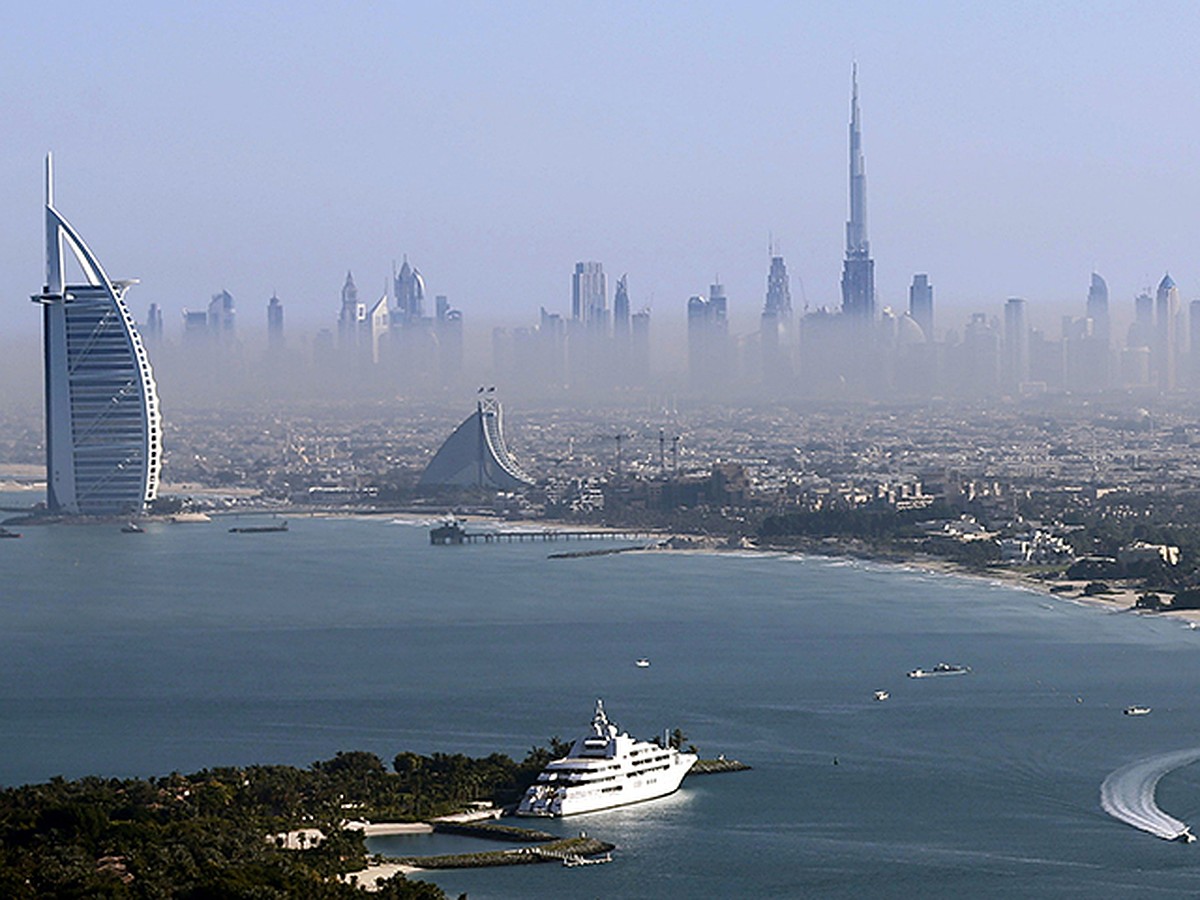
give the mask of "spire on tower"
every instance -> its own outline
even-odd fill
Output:
[[[847,223],[847,253],[869,253],[869,246],[867,236],[866,211],[865,164],[862,149],[862,141],[857,79],[857,62],[852,67],[852,91],[849,145],[850,207],[850,217]]]

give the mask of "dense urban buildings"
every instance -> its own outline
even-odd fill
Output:
[[[133,280],[111,280],[99,261],[54,205],[52,159],[46,156],[46,279],[42,291],[32,299],[42,306],[44,337],[47,506],[51,513],[91,515],[118,515],[141,512],[157,495],[161,462],[161,425],[156,388],[147,354],[123,297]],[[85,279],[84,283],[66,283],[64,248],[68,246]]]

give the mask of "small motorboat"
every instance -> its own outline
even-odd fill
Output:
[[[135,522],[131,521],[120,528],[122,533],[131,534],[140,534],[145,533],[145,530]]]
[[[645,657],[637,658],[635,665],[640,668],[646,668],[650,667],[651,663],[649,659]]]
[[[1123,712],[1128,716],[1142,716],[1150,714],[1153,708],[1146,706],[1140,706],[1134,705],[1125,708]]]
[[[887,701],[890,697],[890,693],[885,690],[875,690],[873,696],[873,700],[880,702]]]
[[[11,531],[6,528],[0,526],[0,538],[20,538],[21,534],[17,532]]]
[[[971,668],[968,666],[952,664],[944,662],[940,662],[930,669],[917,668],[907,673],[909,678],[920,678],[942,676],[967,674],[971,672]]]

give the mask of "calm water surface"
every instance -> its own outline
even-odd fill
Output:
[[[0,541],[0,782],[11,784],[92,773],[146,776],[226,764],[307,763],[345,749],[370,749],[389,761],[399,750],[521,754],[550,736],[576,737],[601,695],[614,719],[638,737],[680,726],[707,756],[723,752],[755,766],[751,772],[687,780],[681,792],[660,802],[548,824],[565,835],[582,829],[620,845],[612,865],[570,870],[551,865],[429,875],[450,892],[474,898],[728,896],[1190,896],[1200,892],[1200,847],[1167,843],[1114,820],[1099,808],[1099,788],[1108,772],[1139,758],[1200,745],[1200,634],[1174,621],[1105,612],[998,585],[868,564],[759,555],[642,554],[550,561],[547,544],[429,548],[425,529],[381,519],[293,519],[287,534],[231,535],[228,520],[206,525],[151,525],[142,536],[103,526],[25,527],[20,541]],[[1170,772],[1158,788],[1159,805],[1182,820],[1200,822],[1200,765]],[[912,681],[904,672],[944,660],[970,664],[969,676]],[[1155,708],[1150,717],[1126,718],[1120,711],[1134,702]],[[887,704],[871,701],[877,687],[892,691]]]

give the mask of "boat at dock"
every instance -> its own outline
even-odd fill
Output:
[[[969,667],[963,666],[957,666],[944,663],[940,663],[932,669],[917,668],[907,673],[909,678],[922,678],[966,674],[971,671]]]
[[[601,700],[597,700],[590,731],[575,741],[567,755],[549,763],[526,792],[516,810],[516,815],[555,817],[584,813],[651,800],[673,793],[697,760],[697,755],[648,741],[640,741],[619,730],[607,717]]]

